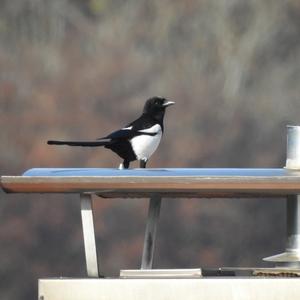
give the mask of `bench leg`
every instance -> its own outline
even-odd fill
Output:
[[[262,259],[266,261],[275,262],[278,267],[291,267],[300,268],[300,195],[288,195],[287,198],[286,219],[287,225],[286,252],[269,257]]]
[[[97,254],[95,237],[93,217],[92,202],[92,198],[90,194],[80,194],[81,209],[81,213],[83,232],[84,245],[86,262],[87,273],[88,277],[99,277],[99,271],[98,269]]]
[[[152,197],[151,196],[150,200],[146,227],[142,258],[141,269],[152,269],[154,253],[156,237],[157,225],[158,223],[161,204],[161,197],[156,195]]]

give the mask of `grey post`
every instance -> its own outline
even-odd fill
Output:
[[[92,198],[90,194],[81,194],[80,196],[81,208],[81,212],[83,232],[84,245],[86,262],[87,273],[88,277],[99,277],[98,265],[97,256],[95,236],[94,227],[93,215],[92,204]]]
[[[157,225],[159,218],[161,203],[161,198],[159,195],[155,195],[150,198],[150,200],[146,228],[144,242],[142,258],[141,269],[152,269],[156,237]]]
[[[265,261],[276,262],[277,266],[281,266],[300,267],[300,195],[291,195],[287,196],[286,207],[287,232],[286,247],[286,252],[276,255],[270,257],[264,258]],[[300,172],[300,126],[287,126],[287,153],[286,168],[292,172]]]

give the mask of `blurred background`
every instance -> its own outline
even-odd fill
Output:
[[[116,167],[121,160],[108,150],[46,146],[46,139],[86,139],[100,137],[139,116],[146,98],[159,94],[177,103],[167,111],[165,122],[166,133],[160,146],[147,167],[281,167],[285,165],[286,124],[299,124],[300,64],[300,2],[296,0],[231,0],[227,1],[207,0],[140,1],[128,0],[0,0],[0,175],[19,175],[30,167]],[[237,266],[263,266],[261,258],[282,252],[284,247],[285,223],[285,202],[281,199],[167,199],[163,201],[159,228],[155,267],[170,268]],[[74,195],[8,195],[0,192],[0,299],[33,299],[37,294],[37,278],[51,276],[86,276],[78,196]],[[97,240],[102,271],[107,276],[117,275],[120,269],[139,268],[148,203],[147,199],[94,199]]]

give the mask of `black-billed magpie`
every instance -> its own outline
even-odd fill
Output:
[[[105,137],[90,141],[66,141],[50,140],[46,143],[50,145],[58,145],[81,146],[92,147],[103,146],[111,150],[120,156],[123,160],[123,163],[119,167],[128,169],[131,161],[139,160],[141,168],[145,168],[148,160],[157,148],[160,142],[164,130],[163,119],[164,121],[165,109],[169,106],[176,103],[161,97],[154,97],[147,100],[144,106],[143,112],[141,116],[121,129],[113,132]]]

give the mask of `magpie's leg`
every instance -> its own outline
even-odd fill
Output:
[[[126,160],[124,160],[123,163],[120,164],[119,169],[128,169],[129,168],[130,162]]]
[[[126,160],[123,161],[124,169],[128,169],[130,164],[130,161]]]
[[[147,160],[140,160],[140,168],[146,168]]]

